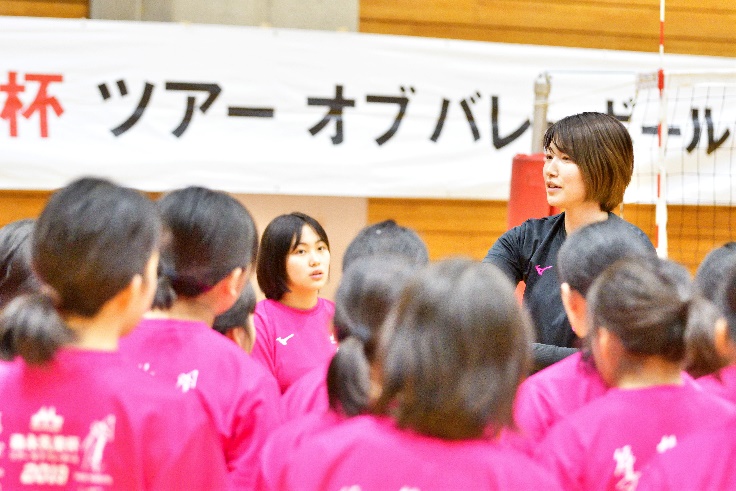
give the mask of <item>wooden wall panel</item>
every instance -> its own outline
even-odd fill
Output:
[[[0,3],[0,15],[11,16],[46,17],[69,18],[89,18],[89,0],[3,0]]]
[[[37,218],[52,193],[49,191],[0,191],[0,227],[14,221],[26,218]]]
[[[436,260],[452,256],[465,256],[479,260],[483,258],[492,244],[505,230],[507,210],[506,202],[500,201],[450,200],[370,198],[368,202],[368,223],[372,224],[387,219],[394,219],[401,225],[414,228],[425,241],[429,249],[431,259]]]
[[[501,201],[391,199],[368,199],[368,223],[372,224],[390,218],[405,226],[415,229],[428,245],[431,260],[436,260],[457,255],[465,256],[481,260],[489,248],[506,229],[507,202]],[[669,257],[687,267],[693,274],[706,254],[713,248],[723,245],[727,241],[736,240],[736,208],[721,207],[669,206]],[[626,220],[639,226],[654,242],[656,235],[653,206],[627,204],[622,211],[617,210]]]
[[[659,44],[659,0],[614,1],[608,0],[403,0],[360,0],[360,31],[365,32],[531,44],[657,52]],[[708,0],[701,2],[679,0],[667,2],[665,37],[666,51],[671,53],[736,56],[736,46],[732,33],[736,20],[736,3]]]

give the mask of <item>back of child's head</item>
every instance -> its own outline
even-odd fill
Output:
[[[37,221],[33,234],[31,251],[33,268],[44,285],[43,292],[19,297],[8,305],[3,312],[0,331],[2,357],[9,358],[20,355],[30,363],[42,363],[51,359],[58,348],[73,338],[72,331],[63,323],[62,316],[92,317],[114,296],[128,286],[135,275],[142,275],[154,251],[158,248],[161,229],[161,223],[153,202],[135,191],[98,178],[84,178],[73,182],[52,195]]]
[[[727,277],[736,267],[736,242],[728,242],[722,246],[712,250],[708,253],[700,264],[696,272],[695,279],[695,284],[702,296],[712,301],[717,301]]]
[[[239,297],[230,309],[216,317],[213,324],[214,329],[224,335],[231,329],[238,327],[245,327],[248,322],[249,316],[254,313],[257,300],[255,292],[251,284],[247,283],[241,292]]]
[[[609,219],[587,225],[573,232],[565,241],[559,251],[557,258],[557,271],[560,282],[569,284],[571,289],[586,297],[590,287],[597,276],[612,264],[621,259],[632,257],[654,257],[656,252],[649,239],[625,221]]]
[[[0,310],[14,298],[22,294],[37,292],[41,286],[32,268],[31,261],[31,235],[36,221],[28,218],[10,223],[0,229]]]
[[[718,290],[718,294],[715,301],[720,313],[727,322],[731,339],[736,341],[736,269],[732,268],[723,279],[722,285]]]
[[[502,272],[495,267],[462,259],[453,259],[430,265],[410,280],[387,320],[383,334],[381,363],[383,372],[382,393],[376,405],[376,411],[392,413],[399,426],[442,439],[455,440],[481,436],[490,425],[497,430],[512,422],[512,405],[518,384],[529,369],[532,333],[528,318],[515,299],[513,286]]]
[[[688,272],[683,266],[670,261],[657,258],[630,258],[619,261],[604,271],[594,282],[588,294],[588,308],[591,332],[594,338],[600,328],[605,328],[620,340],[626,354],[636,357],[656,356],[671,362],[679,362],[684,360],[686,344],[685,338],[688,325],[700,316],[703,299],[697,296]]]
[[[398,298],[406,282],[416,270],[416,265],[401,256],[386,257],[370,256],[356,259],[344,273],[336,293],[335,306],[334,326],[337,339],[340,343],[340,348],[330,363],[327,376],[327,387],[331,407],[349,416],[356,415],[365,411],[369,404],[369,365],[375,362],[376,346],[381,327],[390,309]]]
[[[425,266],[429,261],[429,255],[426,245],[419,235],[412,229],[398,225],[394,220],[386,220],[363,228],[353,239],[348,246],[343,256],[342,267],[344,271],[358,258],[374,255],[386,256],[393,255],[401,256],[418,266]]]
[[[280,300],[284,294],[290,291],[288,287],[288,278],[286,270],[286,260],[288,255],[301,240],[303,226],[309,226],[326,246],[329,250],[329,242],[326,232],[317,220],[308,215],[298,212],[277,216],[268,224],[262,235],[256,270],[258,285],[268,299]]]
[[[170,308],[177,296],[195,298],[208,291],[238,267],[246,271],[255,263],[258,245],[258,236],[255,224],[248,210],[238,201],[226,193],[196,186],[191,186],[166,194],[158,202],[167,238],[162,248],[159,275],[160,282],[154,303],[155,308]]]
[[[603,211],[611,211],[622,202],[624,193],[632,177],[634,160],[633,143],[626,127],[614,117],[607,114],[595,112],[584,112],[563,118],[549,127],[543,138],[543,148],[548,151],[553,144],[562,152],[568,155],[579,167],[587,193],[587,198],[599,203]]]

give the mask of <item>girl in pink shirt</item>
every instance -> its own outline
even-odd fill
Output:
[[[302,401],[304,413],[295,417],[272,434],[265,446],[260,459],[261,489],[282,489],[285,468],[296,449],[313,435],[332,427],[349,417],[366,412],[376,391],[371,389],[371,371],[376,372],[375,359],[376,345],[383,321],[408,279],[417,268],[404,257],[376,257],[356,259],[344,273],[336,295],[336,311],[334,324],[340,348],[327,367],[320,367],[301,378],[289,388],[284,396],[294,405]]]
[[[224,463],[215,431],[198,398],[185,398],[142,373],[117,352],[119,338],[131,330],[151,304],[156,287],[160,221],[153,204],[139,193],[100,179],[84,178],[69,184],[51,197],[34,228],[31,251],[33,268],[44,285],[42,291],[17,297],[4,309],[0,320],[1,352],[4,359],[19,357],[0,372],[0,450],[0,487],[7,489],[35,488],[50,485],[61,488],[126,490],[219,489],[226,485]]]
[[[732,405],[704,391],[681,371],[685,355],[685,334],[687,326],[698,318],[703,300],[695,294],[687,270],[677,264],[656,258],[623,259],[610,267],[595,280],[588,294],[589,341],[596,366],[604,381],[614,388],[561,421],[550,430],[536,452],[536,458],[557,475],[566,490],[635,490],[643,468],[654,455],[668,451],[689,434],[732,417],[736,410]]]
[[[649,240],[621,221],[606,220],[587,225],[575,231],[564,243],[557,256],[557,270],[561,286],[561,298],[568,318],[573,330],[579,338],[584,338],[588,330],[586,315],[586,298],[591,285],[597,276],[617,260],[628,257],[655,257],[655,250]],[[514,417],[522,436],[527,438],[531,447],[539,443],[553,425],[563,418],[607,391],[608,387],[597,371],[590,353],[584,350],[568,357],[527,378],[520,386],[514,406]]]
[[[328,282],[330,265],[329,241],[323,228],[315,219],[302,213],[296,212],[274,218],[263,233],[257,264],[257,282],[267,298],[257,304],[254,319],[256,330],[256,341],[252,355],[270,371],[277,380],[282,393],[297,379],[311,370],[328,362],[336,351],[336,342],[330,329],[335,308],[334,303],[319,296],[319,290]]]
[[[221,452],[227,463],[230,481],[235,489],[253,489],[257,457],[268,434],[279,424],[278,403],[279,393],[273,377],[232,342],[211,328],[214,319],[233,305],[249,279],[257,247],[257,232],[251,216],[244,206],[233,197],[221,192],[193,186],[171,192],[159,200],[158,204],[169,239],[163,246],[155,307],[130,335],[121,341],[121,351],[150,376],[167,382],[169,388],[203,399],[214,421],[221,440]]]
[[[285,489],[316,490],[363,489],[415,489],[430,490],[461,489],[560,489],[553,478],[524,455],[496,444],[495,433],[511,421],[512,402],[517,385],[530,366],[531,340],[530,324],[515,299],[512,285],[496,267],[460,259],[439,262],[421,271],[410,280],[387,317],[379,347],[381,392],[373,408],[380,416],[358,416],[314,436],[295,452],[286,473]]]

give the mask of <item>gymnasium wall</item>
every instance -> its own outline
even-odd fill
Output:
[[[466,39],[488,41],[656,52],[658,48],[659,0],[360,0],[360,32]],[[506,227],[506,203],[492,201],[402,199],[367,199],[367,223],[393,218],[401,224],[415,228],[427,241],[433,260],[455,254],[480,259]],[[673,53],[736,57],[736,47],[732,33],[736,20],[736,3],[711,0],[667,0],[666,50]],[[736,224],[729,209],[716,208],[670,207],[671,215],[714,216],[712,228],[670,230],[670,256],[694,269],[707,251],[692,247],[696,234],[706,234],[721,242],[731,239],[731,231]],[[3,0],[0,4],[0,15],[64,17],[89,17],[89,3],[85,0]],[[19,218],[37,216],[49,193],[0,191],[0,225]],[[624,213],[625,218],[641,226],[651,237],[654,233],[652,209],[628,207]],[[346,228],[352,230],[362,226],[359,210]],[[364,205],[359,200],[354,207],[361,211]]]

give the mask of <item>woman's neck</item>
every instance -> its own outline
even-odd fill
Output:
[[[65,316],[64,321],[75,334],[74,339],[69,342],[69,345],[80,349],[100,351],[116,351],[118,347],[119,338],[126,329],[119,317],[118,318],[112,317],[104,313],[100,313],[93,317],[85,317],[74,315]]]
[[[656,356],[649,356],[640,360],[636,367],[629,370],[619,376],[615,384],[619,389],[635,389],[663,385],[683,385],[682,369],[679,363],[668,361]]]
[[[608,217],[608,212],[602,211],[600,208],[600,204],[596,202],[586,202],[570,209],[565,209],[565,230],[568,235],[570,234],[579,228],[592,223],[606,220]]]
[[[188,299],[190,298],[179,297],[168,310],[163,310],[156,309],[145,314],[145,318],[164,319],[175,319],[202,322],[212,327],[216,315],[212,308],[208,303],[200,301],[198,298]]]
[[[292,308],[303,310],[308,310],[314,308],[318,302],[318,291],[291,291],[285,293],[279,301],[282,304]]]

